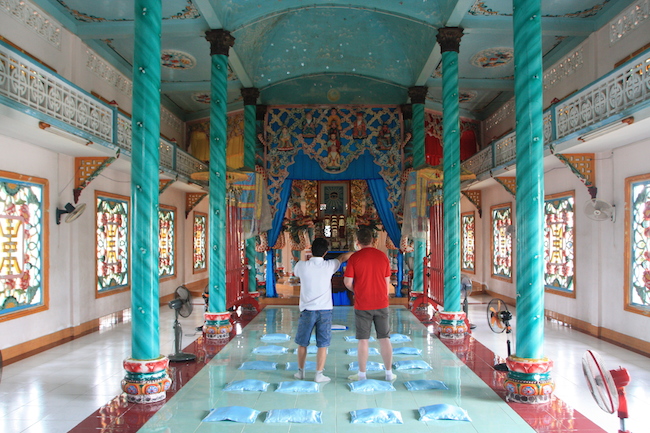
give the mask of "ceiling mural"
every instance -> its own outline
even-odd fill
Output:
[[[460,27],[464,30],[458,55],[460,108],[462,117],[486,119],[514,95],[514,49],[512,23],[512,0],[435,0],[411,1],[376,0],[161,0],[163,22],[161,34],[161,93],[163,105],[183,121],[190,121],[208,117],[211,69],[210,44],[205,38],[205,31],[222,28],[234,36],[235,42],[229,53],[228,108],[230,112],[243,109],[241,88],[255,87],[260,90],[259,105],[310,105],[319,104],[364,105],[397,105],[410,103],[408,89],[415,86],[428,87],[426,105],[428,109],[441,111],[441,52],[436,37],[441,27]],[[66,29],[80,36],[83,42],[126,78],[133,77],[134,37],[133,32],[134,0],[25,0],[55,19]],[[592,32],[631,6],[635,0],[543,0],[542,5],[542,56],[545,70],[564,61]]]
[[[573,1],[552,0],[548,1],[542,1],[542,16],[547,17],[586,18],[592,17],[598,14],[610,0],[593,0]],[[469,11],[472,15],[491,15],[512,16],[512,0],[487,0],[485,1],[476,1]]]

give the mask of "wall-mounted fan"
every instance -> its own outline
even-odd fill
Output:
[[[173,326],[174,332],[174,345],[175,353],[168,356],[169,360],[175,362],[190,361],[196,359],[196,355],[189,353],[181,352],[182,336],[182,328],[178,319],[179,315],[184,318],[188,317],[192,312],[193,308],[191,300],[191,292],[184,286],[180,286],[176,289],[174,299],[169,302],[169,307],[175,310],[175,321]]]
[[[58,226],[61,221],[61,215],[68,214],[64,222],[69,223],[75,220],[82,215],[86,207],[85,202],[75,207],[71,203],[67,203],[63,209],[58,209],[57,207],[56,214],[56,222]]]
[[[507,354],[509,358],[511,354],[511,346],[510,335],[512,331],[510,324],[510,320],[512,320],[512,315],[509,311],[504,301],[498,298],[494,298],[488,303],[487,312],[488,323],[491,330],[496,333],[501,333],[506,332],[507,340]],[[508,371],[508,366],[504,363],[500,363],[495,365],[494,364],[494,369],[501,371]]]
[[[618,414],[620,421],[620,426],[619,433],[631,433],[625,427],[625,421],[628,417],[627,402],[626,396],[624,388],[630,381],[630,376],[627,370],[621,367],[615,370],[607,370],[600,356],[595,351],[587,350],[582,359],[583,372],[588,384],[590,390],[594,398],[601,409],[610,414],[618,410]]]
[[[615,220],[615,206],[614,206],[603,200],[598,199],[594,198],[589,200],[585,203],[584,210],[587,217],[593,220],[598,221],[610,220],[613,221]]]

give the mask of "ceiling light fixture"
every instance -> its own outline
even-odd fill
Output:
[[[590,131],[578,137],[578,141],[584,142],[596,138],[614,131],[629,125],[633,124],[635,120],[633,116],[629,116],[618,121],[613,122],[604,126]]]
[[[40,129],[70,140],[87,146],[93,144],[93,142],[83,137],[53,126],[45,122],[39,121],[38,125]]]

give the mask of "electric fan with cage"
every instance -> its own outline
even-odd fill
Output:
[[[196,355],[189,353],[181,352],[182,338],[182,328],[179,320],[179,316],[186,318],[189,317],[193,309],[190,291],[184,286],[180,286],[176,289],[174,299],[169,302],[169,307],[175,310],[175,319],[173,327],[174,331],[174,346],[175,352],[168,357],[170,361],[175,362],[191,361],[196,359]]]
[[[493,332],[500,333],[506,332],[507,340],[507,352],[508,358],[511,354],[511,346],[510,335],[512,331],[510,320],[512,320],[512,315],[509,311],[505,302],[498,298],[494,298],[488,303],[487,312],[488,325]],[[501,363],[494,365],[494,369],[500,371],[508,371],[507,363]]]
[[[590,390],[599,407],[606,412],[611,414],[618,411],[618,416],[620,420],[620,428],[617,433],[630,433],[625,427],[625,421],[628,417],[627,400],[624,387],[629,384],[631,378],[627,370],[621,367],[615,370],[607,370],[601,357],[595,351],[587,350],[582,359],[583,372],[588,384]]]

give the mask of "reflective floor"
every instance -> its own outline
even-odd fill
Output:
[[[350,431],[357,426],[350,423],[350,410],[374,407],[400,410],[404,425],[362,426],[377,429],[455,432],[614,432],[620,427],[616,414],[607,414],[597,406],[589,392],[581,369],[581,358],[587,348],[598,351],[609,370],[622,366],[629,370],[633,380],[626,389],[630,414],[626,427],[633,432],[646,432],[645,412],[650,396],[650,358],[620,348],[550,321],[546,322],[545,355],[554,361],[553,377],[556,382],[556,392],[552,403],[545,405],[506,404],[499,384],[503,374],[491,368],[506,355],[506,334],[494,334],[487,325],[486,310],[487,297],[471,297],[470,302],[470,320],[478,326],[461,344],[443,344],[433,333],[427,314],[417,318],[403,308],[392,307],[393,332],[409,335],[413,341],[394,345],[422,348],[421,356],[396,356],[394,360],[421,359],[432,367],[431,371],[397,371],[396,391],[369,395],[353,394],[348,387],[348,364],[357,359],[344,351],[355,346],[342,337],[355,334],[353,329],[334,332],[325,371],[334,380],[321,386],[318,394],[289,395],[273,392],[279,382],[292,380],[293,371],[286,371],[285,363],[295,361],[293,341],[280,344],[290,349],[290,354],[267,356],[252,354],[253,348],[265,345],[260,339],[263,334],[279,332],[293,335],[298,313],[296,306],[268,307],[253,318],[241,314],[230,342],[225,345],[206,344],[194,328],[202,322],[201,306],[188,318],[182,320],[185,350],[197,353],[198,362],[172,364],[171,374],[175,382],[166,402],[152,405],[129,405],[120,394],[120,382],[124,375],[122,361],[130,355],[130,324],[127,316],[122,322],[106,320],[99,332],[78,339],[5,367],[0,382],[0,432],[101,432],[109,433],[145,432],[268,431],[311,430],[333,432]],[[322,425],[264,424],[265,413],[261,413],[254,424],[200,422],[210,409],[228,405],[242,405],[262,411],[300,407],[322,411]],[[418,407],[447,402],[465,408],[473,422],[447,421],[418,422]],[[222,391],[229,381],[255,377],[271,384],[266,392],[241,394]],[[173,345],[173,315],[167,306],[162,306],[159,323],[168,323],[168,332],[161,325],[161,353],[171,353]],[[435,379],[444,381],[450,390],[408,391],[403,382],[416,379]],[[242,362],[260,360],[278,362],[277,369],[272,371],[238,370]],[[352,307],[335,307],[336,323],[351,326]],[[383,373],[370,373],[369,378],[382,379]],[[371,356],[369,360],[381,362],[381,356]],[[307,361],[316,361],[311,354]]]

